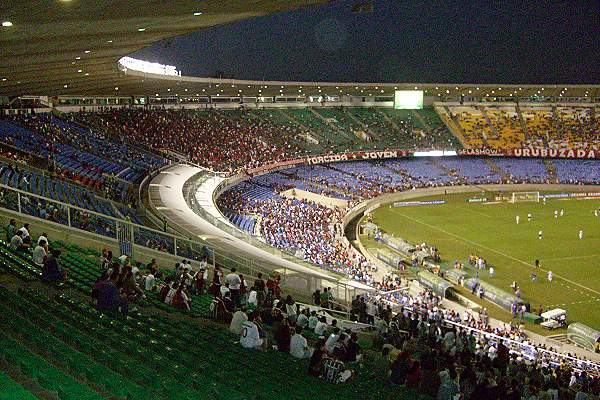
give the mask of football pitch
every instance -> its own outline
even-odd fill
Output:
[[[445,204],[391,208],[387,204],[373,212],[374,222],[386,232],[414,243],[424,242],[435,245],[439,249],[443,266],[451,268],[455,259],[466,264],[469,254],[481,256],[494,268],[494,276],[490,276],[488,268],[480,272],[478,277],[511,294],[510,284],[515,280],[521,288],[522,300],[530,302],[533,313],[542,304],[544,311],[557,307],[567,310],[567,323],[578,321],[600,330],[600,217],[594,216],[594,210],[600,206],[600,200],[548,199],[546,204],[533,202],[492,204],[467,202],[468,197],[480,197],[472,193],[430,196],[421,199],[432,200],[445,200]],[[494,316],[507,320],[511,318],[510,314],[484,301],[484,306],[497,309]],[[549,283],[546,271],[552,271],[554,279]],[[565,212],[562,217],[555,218],[554,210]],[[535,271],[538,280],[533,282],[530,275]],[[540,259],[540,269],[536,269],[534,261]],[[584,238],[579,239],[579,230],[583,230]],[[527,220],[527,213],[532,214],[532,222]],[[520,215],[520,223],[516,224],[516,215]],[[539,239],[538,234],[541,229],[544,238]]]

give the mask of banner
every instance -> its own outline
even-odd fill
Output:
[[[344,153],[338,154],[309,157],[306,158],[306,164],[313,165],[331,162],[347,161],[352,160],[367,160],[390,159],[409,156],[414,152],[407,150],[383,150],[379,151],[361,151]]]
[[[595,159],[600,158],[600,152],[592,149],[586,150],[581,149],[577,150],[573,149],[557,149],[535,148],[494,149],[488,148],[472,148],[468,149],[461,149],[456,152],[462,156],[494,156],[517,157],[546,158],[558,158],[581,159]]]
[[[393,203],[393,207],[398,207],[417,206],[430,205],[445,204],[445,200],[430,200],[426,201],[413,201],[395,202]]]
[[[380,151],[362,151],[323,155],[317,156],[310,156],[303,158],[294,159],[271,163],[259,167],[247,169],[246,173],[253,176],[275,171],[280,169],[303,165],[315,165],[333,162],[349,161],[354,160],[369,160],[392,159],[402,157],[412,156],[414,151],[408,150],[382,150]]]

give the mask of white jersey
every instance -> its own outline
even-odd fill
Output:
[[[583,230],[580,230],[578,235],[580,240],[584,238],[583,237],[584,235]]]
[[[244,348],[255,348],[259,347],[262,343],[262,339],[260,337],[259,333],[258,328],[254,322],[250,321],[247,321],[242,324],[240,343]]]
[[[516,224],[519,224],[520,218],[521,217],[517,215],[515,219],[516,219]]]

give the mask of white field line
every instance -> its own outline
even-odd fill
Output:
[[[438,227],[400,213],[396,210],[392,208],[392,211],[403,217],[428,227],[432,229],[436,230],[460,240],[485,249],[517,262],[522,264],[532,269],[541,271],[548,272],[547,270],[540,268],[536,268],[525,261],[519,259],[504,253],[492,248],[488,247],[477,242],[472,241]],[[594,293],[600,296],[600,292],[580,284],[555,273],[553,273],[553,277],[561,279],[571,284]]]

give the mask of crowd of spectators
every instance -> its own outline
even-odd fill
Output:
[[[155,150],[170,150],[184,155],[192,162],[219,171],[237,171],[243,168],[251,168],[267,163],[303,155],[304,151],[297,145],[299,132],[294,131],[292,127],[280,125],[254,117],[251,113],[241,110],[209,110],[195,111],[135,109],[114,109],[101,113],[75,115],[74,117],[91,124],[90,118],[96,118],[94,125],[103,127],[106,131],[119,136],[126,137],[130,140]]]

